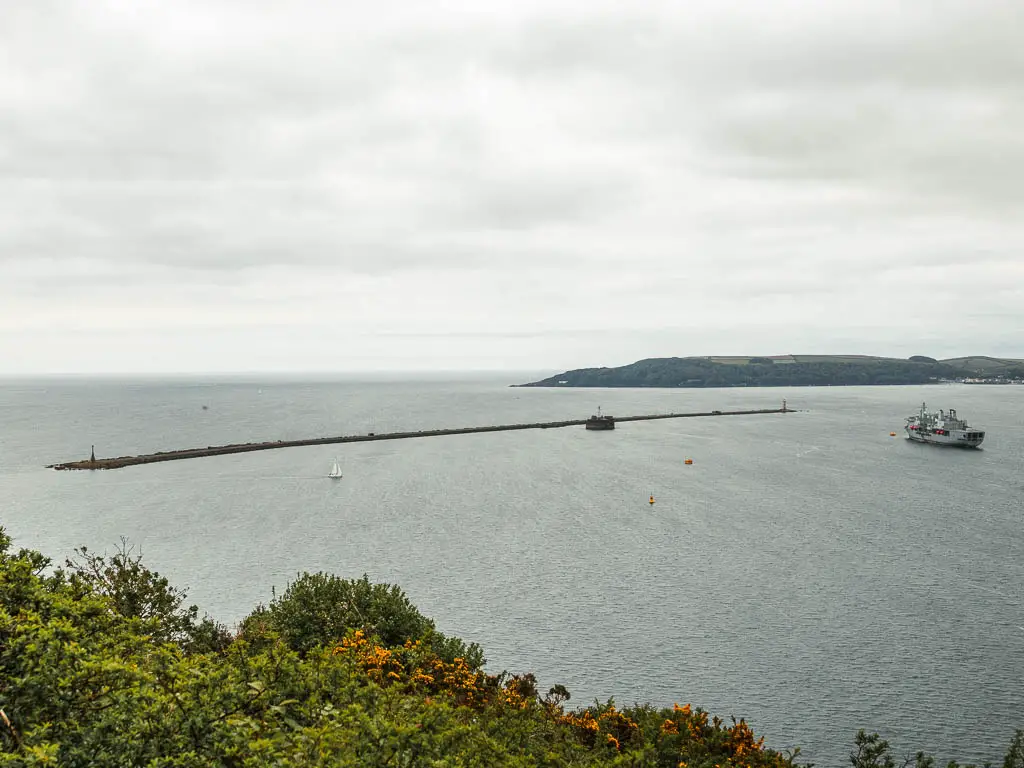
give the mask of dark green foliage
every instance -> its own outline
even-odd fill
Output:
[[[888,742],[875,733],[868,735],[865,730],[860,730],[855,739],[856,751],[850,753],[850,760],[853,768],[896,768],[896,761],[893,756]],[[1003,768],[1024,768],[1024,731],[1018,729],[1003,760]],[[907,757],[900,764],[901,768],[936,768],[935,759],[919,751],[913,758]],[[987,762],[980,767],[972,764],[962,765],[955,761],[950,761],[944,768],[992,768],[992,764]]]
[[[544,700],[545,703],[553,706],[559,706],[563,703],[571,699],[571,694],[563,684],[558,684],[549,689],[548,693]]]
[[[44,764],[61,751],[57,744],[65,744],[63,765],[88,765],[77,756],[89,745],[114,738],[117,731],[113,707],[138,681],[138,666],[128,660],[148,652],[161,653],[142,632],[142,621],[121,616],[108,598],[94,594],[87,585],[69,580],[61,572],[49,577],[41,575],[48,562],[36,553],[9,554],[10,539],[0,533],[0,710],[0,764]]]
[[[387,647],[402,646],[406,641],[425,640],[441,658],[450,661],[457,657],[463,658],[474,668],[482,668],[484,661],[481,649],[475,644],[467,645],[459,639],[446,637],[435,628],[434,622],[420,613],[398,586],[371,583],[367,575],[351,580],[320,572],[313,574],[303,572],[268,608],[260,607],[243,622],[243,633],[255,638],[269,629],[296,651],[306,653],[319,646],[338,642],[351,630],[362,630],[367,636],[375,636]]]
[[[113,610],[125,617],[141,619],[157,642],[177,642],[190,651],[199,652],[223,650],[233,637],[224,626],[216,623],[207,617],[199,622],[197,605],[183,606],[187,592],[170,585],[167,579],[143,565],[141,552],[134,555],[134,549],[123,537],[118,548],[111,556],[90,553],[84,545],[74,551],[78,557],[64,561],[71,583],[85,585],[95,594],[109,598]]]
[[[878,733],[869,735],[864,730],[860,730],[855,739],[856,751],[850,754],[851,765],[855,768],[895,768],[895,763],[890,753],[890,748],[888,742],[881,739]]]
[[[291,647],[300,652],[306,652],[321,644],[340,640],[351,629],[363,629],[366,633],[378,636],[386,646],[402,645],[406,640],[421,637],[429,627],[429,622],[412,604],[397,586],[371,583],[366,575],[357,580],[348,580],[321,572],[313,574],[304,573],[288,586],[285,592],[270,604],[268,614],[272,626]]]
[[[471,669],[482,669],[486,661],[481,647],[476,643],[466,643],[460,638],[447,636],[432,627],[426,634],[424,638],[434,653],[446,662],[452,662],[458,658],[462,658]]]
[[[1024,768],[1024,730],[1017,729],[1015,735],[1010,747],[1004,759],[1003,768]]]
[[[219,653],[225,651],[230,645],[234,639],[234,635],[223,625],[205,616],[204,618],[190,628],[186,636],[181,642],[182,649],[188,653]]]

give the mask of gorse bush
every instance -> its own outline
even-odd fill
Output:
[[[897,764],[888,742],[882,739],[877,733],[869,734],[862,730],[857,733],[855,741],[856,750],[850,753],[850,761],[854,768],[896,768]],[[1002,768],[1024,768],[1024,731],[1017,730],[1002,763]],[[901,768],[937,768],[934,759],[923,752],[918,752],[915,756],[903,759],[900,763]],[[961,766],[955,762],[949,762],[945,768],[974,768],[974,766]],[[987,762],[984,766],[991,767]]]
[[[660,710],[649,706],[618,709],[613,701],[567,711],[568,691],[557,685],[541,695],[533,675],[487,674],[479,648],[442,636],[397,587],[319,574],[302,574],[279,598],[251,613],[235,636],[184,603],[186,595],[146,567],[125,543],[112,558],[84,551],[55,571],[39,552],[11,550],[11,541],[0,528],[0,765],[176,768],[274,766],[616,766],[781,768],[796,765],[797,756],[768,750],[744,721],[727,723],[689,705]],[[894,766],[887,743],[861,733],[851,759],[855,768]],[[1024,768],[1022,737],[1018,732],[1003,768]],[[933,765],[921,754],[914,768]]]
[[[143,620],[152,638],[158,642],[177,642],[183,649],[194,652],[222,649],[231,641],[231,632],[208,617],[198,620],[198,609],[196,605],[184,606],[186,592],[170,585],[167,579],[143,565],[141,552],[137,554],[124,538],[112,557],[88,551],[85,545],[74,550],[76,557],[64,561],[71,584],[83,584],[92,594],[108,597],[113,611],[126,618]]]
[[[384,646],[399,646],[410,640],[424,639],[439,656],[450,662],[457,657],[465,659],[475,668],[482,667],[485,661],[481,650],[477,644],[467,645],[457,638],[448,638],[436,630],[434,622],[421,614],[399,587],[386,584],[373,584],[365,574],[358,580],[349,580],[321,572],[314,574],[304,573],[267,607],[258,607],[242,624],[243,634],[253,640],[271,630],[293,650],[304,654],[320,646],[338,641],[350,630],[360,630],[365,634],[377,637]]]

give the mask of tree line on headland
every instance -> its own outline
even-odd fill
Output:
[[[1024,383],[1024,360],[972,357],[943,360],[920,356],[903,359],[850,355],[786,355],[770,357],[680,357],[644,359],[624,366],[575,369],[520,386],[549,387],[656,387],[663,388],[884,385],[907,385],[962,381],[972,383]]]
[[[81,548],[58,568],[39,552],[13,549],[10,537],[0,527],[0,765],[27,766],[189,768],[203,766],[521,766],[781,767],[798,765],[799,751],[781,753],[767,748],[744,721],[725,721],[691,705],[617,707],[613,701],[568,709],[569,692],[559,684],[542,693],[532,674],[487,673],[481,648],[440,632],[396,586],[305,572],[266,605],[257,606],[232,632],[185,604],[186,594],[149,568],[125,541],[111,556]],[[895,767],[891,747],[877,735],[859,732],[849,756],[854,768]],[[1015,732],[1002,767],[1024,768],[1024,732]],[[933,768],[935,762],[921,752],[905,764]]]

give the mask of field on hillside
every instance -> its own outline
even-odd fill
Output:
[[[866,363],[882,361],[891,361],[906,362],[898,358],[890,358],[862,355],[771,355],[767,356],[711,356],[704,359],[717,364],[742,365],[747,365],[756,360],[769,360],[776,364],[807,363]]]
[[[998,373],[1008,368],[1024,366],[1024,360],[1019,359],[997,358],[985,356],[971,356],[941,360],[942,363],[965,369],[985,373]]]

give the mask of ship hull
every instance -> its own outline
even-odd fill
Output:
[[[914,430],[907,430],[907,438],[914,442],[951,447],[970,448],[979,448],[985,438],[970,438],[954,435],[923,434]]]

